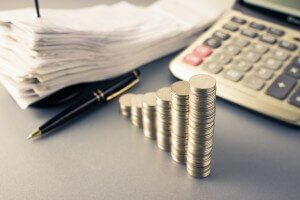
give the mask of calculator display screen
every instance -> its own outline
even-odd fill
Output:
[[[244,2],[250,4],[268,9],[279,12],[297,17],[300,17],[300,1],[298,0],[244,0]]]

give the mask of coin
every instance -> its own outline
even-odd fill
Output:
[[[182,164],[186,163],[186,151],[188,135],[189,101],[189,95],[190,91],[189,87],[189,83],[185,81],[179,81],[172,84],[171,89],[171,133],[172,131],[171,138],[171,156],[174,161]]]
[[[142,117],[143,119],[142,110],[142,95],[140,94],[136,94],[138,95],[134,95],[131,99],[131,121],[134,126],[139,127],[143,127],[143,122]]]
[[[144,94],[142,98],[142,103],[143,127],[143,131],[145,136],[151,139],[156,139],[156,93],[152,92],[150,92],[145,94]]]
[[[211,156],[213,147],[214,129],[216,106],[216,82],[214,78],[208,75],[202,74],[191,77],[189,81],[190,85],[189,110],[189,129],[187,151],[187,170],[190,175],[196,178],[202,178],[206,177],[210,174],[211,170],[211,162],[212,156]]]
[[[128,93],[123,95],[119,98],[119,101],[120,113],[123,115],[121,116],[130,117],[131,113],[131,100],[134,95],[135,94]]]
[[[170,151],[171,147],[171,88],[169,87],[163,87],[156,91],[156,102],[157,106],[156,115],[157,135],[157,146],[161,149],[166,151]]]

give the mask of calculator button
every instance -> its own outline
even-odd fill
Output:
[[[233,17],[232,19],[231,17],[231,21],[241,25],[245,24],[247,21],[241,18],[237,17]]]
[[[197,56],[193,54],[189,54],[185,56],[183,60],[184,60],[184,62],[188,64],[193,66],[197,66],[201,64],[203,60],[202,58]]]
[[[268,28],[267,32],[274,35],[279,36],[285,35],[284,34],[285,32],[283,30],[275,28],[269,27],[271,28]]]
[[[297,82],[297,80],[291,77],[284,75],[280,75],[271,85],[267,90],[266,94],[275,98],[279,99],[283,100],[282,99],[286,98],[296,84]]]
[[[224,47],[223,51],[228,54],[232,55],[236,55],[240,53],[241,51],[240,47],[233,45],[226,45],[228,46]]]
[[[228,70],[224,71],[223,76],[225,78],[232,81],[236,82],[240,80],[241,80],[242,76],[243,78],[243,73],[237,70],[233,69],[226,69]]]
[[[260,43],[257,43],[252,45],[252,50],[256,52],[257,53],[263,54],[267,52],[269,49],[270,48]]]
[[[245,51],[247,52],[243,52],[242,55],[242,59],[249,62],[254,63],[258,61],[261,57],[260,54],[256,53],[252,51]]]
[[[230,31],[235,32],[239,29],[237,26],[230,24],[227,24],[223,25],[223,28]]]
[[[291,97],[289,100],[289,103],[296,106],[300,108],[300,89],[298,89]]]
[[[292,62],[293,64],[300,67],[300,56],[298,56],[294,58]]]
[[[216,61],[223,64],[227,64],[231,62],[232,60],[232,56],[227,54],[219,53],[215,55],[213,59],[215,59],[215,61]]]
[[[290,55],[287,51],[281,50],[273,50],[270,55],[272,57],[273,57],[278,60],[283,61],[287,60],[290,56]]]
[[[263,30],[267,27],[265,25],[256,23],[255,22],[251,22],[249,25],[250,27],[255,29],[258,30]]]
[[[300,79],[300,66],[298,66],[293,63],[292,63],[288,65],[287,68],[286,67],[284,71],[286,75],[299,79]]]
[[[243,60],[238,60],[234,62],[233,67],[234,68],[240,71],[246,72],[250,70],[252,68],[252,64]]]
[[[245,77],[242,82],[246,87],[256,90],[261,90],[265,84],[265,82],[263,80],[252,75]]]
[[[203,66],[203,70],[210,72],[214,74],[216,74],[220,72],[223,68],[222,64],[215,62],[206,62]]]
[[[297,49],[297,45],[296,44],[285,41],[280,41],[279,46],[280,47],[286,49],[290,51],[293,51]]]
[[[262,35],[260,38],[261,41],[271,44],[275,44],[277,41],[276,37],[275,37],[271,35]]]
[[[213,48],[217,48],[221,46],[221,41],[219,39],[213,38],[209,38],[205,40],[203,44],[209,47]]]
[[[282,62],[270,57],[269,58],[265,58],[262,63],[264,66],[265,67],[266,67],[273,70],[277,70],[281,67],[282,63]]]
[[[234,38],[233,41],[234,41],[233,44],[241,47],[245,47],[249,45],[251,43],[249,41],[242,38],[241,38],[237,37],[239,38]]]
[[[230,38],[230,35],[226,33],[219,31],[217,31],[213,33],[213,36],[218,38],[222,40],[226,40]]]
[[[253,38],[257,37],[258,35],[256,32],[250,29],[244,29],[246,30],[242,30],[241,34],[248,37]]]
[[[210,55],[212,52],[211,48],[208,47],[203,45],[199,45],[201,46],[196,47],[193,52],[196,56],[202,57],[206,57]]]
[[[275,72],[271,70],[263,67],[260,67],[256,69],[255,70],[254,72],[257,77],[267,80],[271,78],[273,76],[273,72]]]

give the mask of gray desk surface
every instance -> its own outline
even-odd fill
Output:
[[[116,101],[81,119],[76,123],[64,128],[55,134],[36,141],[26,141],[26,136],[31,130],[42,123],[61,109],[29,109],[24,111],[20,109],[6,91],[0,85],[0,123],[0,200],[19,199],[39,200],[44,199],[176,199],[236,199],[241,200],[268,199],[272,200],[293,199],[300,199],[299,187],[300,183],[300,134],[298,129],[268,118],[225,101],[218,98],[212,175],[207,179],[197,180],[190,177],[183,166],[173,162],[169,154],[158,149],[155,142],[145,138],[142,133],[119,115]],[[175,81],[168,71],[168,64],[173,54],[141,68],[142,74],[142,83],[132,91],[138,93],[153,91],[162,86],[168,85]]]

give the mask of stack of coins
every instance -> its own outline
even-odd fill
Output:
[[[131,99],[131,121],[134,126],[139,127],[143,127],[143,122],[142,117],[143,119],[142,110],[142,96],[144,95],[136,94],[138,95],[134,95]]]
[[[131,113],[131,100],[134,95],[135,94],[128,93],[123,95],[119,98],[120,113],[123,115],[121,116],[130,117]]]
[[[188,131],[189,101],[189,83],[185,81],[179,81],[171,85],[171,122],[172,126],[171,131],[172,131],[171,140],[172,145],[171,146],[171,155],[173,160],[179,163],[185,164],[186,160],[186,148]]]
[[[142,108],[143,120],[144,135],[149,138],[152,139],[156,139],[156,95],[154,92],[150,92],[145,94],[144,94],[142,98]]]
[[[187,153],[187,170],[190,175],[197,178],[201,178],[206,177],[210,174],[211,168],[211,157],[213,141],[215,114],[216,88],[216,83],[215,79],[208,75],[201,74],[191,77],[190,82],[190,88],[189,111],[189,133]]]
[[[156,100],[157,104],[156,117],[157,123],[156,121],[157,131],[157,144],[159,148],[166,151],[170,151],[171,145],[171,88],[169,87],[165,87],[160,89],[156,92]]]

